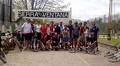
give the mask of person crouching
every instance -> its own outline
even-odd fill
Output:
[[[96,54],[97,48],[97,44],[96,46],[97,41],[94,40],[91,34],[88,38],[87,36],[87,44],[86,51],[87,53],[91,53]]]
[[[59,48],[60,37],[59,36],[56,32],[52,37],[52,49],[54,50],[58,50]]]

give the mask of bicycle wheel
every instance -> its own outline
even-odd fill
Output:
[[[3,63],[7,63],[5,54],[1,48],[0,49],[0,59]]]
[[[14,41],[16,45],[19,49],[19,51],[22,51],[23,47],[17,39],[14,40]]]
[[[0,56],[0,59],[3,63],[7,63],[6,59]]]
[[[6,40],[2,40],[2,45],[3,47],[2,48],[6,55],[7,53],[8,55],[9,50],[8,49],[8,44],[4,41]]]

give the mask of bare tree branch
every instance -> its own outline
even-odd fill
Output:
[[[30,9],[34,10],[34,8],[35,0],[32,0],[31,2],[31,6],[32,8]]]
[[[38,3],[37,0],[35,0],[35,4],[34,8],[35,10]]]
[[[25,0],[25,1],[24,5],[25,3],[25,8],[28,9],[27,2],[27,0]]]
[[[42,8],[42,11],[44,9],[48,1],[49,0],[46,0]]]
[[[14,4],[14,7],[18,7],[19,5],[19,9],[21,7],[22,9],[26,9],[29,10],[27,9],[38,10],[61,10],[66,8],[70,5],[66,4],[63,5],[64,1],[65,0],[15,0],[13,4]]]

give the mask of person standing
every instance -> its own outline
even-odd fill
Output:
[[[45,40],[47,39],[45,39],[47,35],[47,27],[46,23],[43,23],[41,26],[40,30],[41,34],[41,40],[43,43],[44,44],[45,44]]]
[[[79,23],[79,28],[80,26],[79,30],[80,28],[80,38],[83,43],[84,32],[85,30],[83,25],[81,24],[83,23]]]
[[[61,32],[59,36],[60,36],[60,43],[62,43],[63,39],[63,37],[64,25],[62,21],[59,23],[59,25]]]
[[[40,31],[41,25],[37,23],[36,23],[35,27],[35,31],[37,36],[37,39],[40,40],[41,39],[41,35]]]
[[[59,26],[62,32],[64,30],[64,26],[62,20],[59,24]]]
[[[47,27],[46,23],[43,23],[41,26],[40,31],[43,36],[47,33]]]
[[[73,47],[75,51],[78,49],[78,43],[77,43],[79,36],[79,29],[78,22],[75,22],[74,24],[73,37]]]
[[[86,42],[88,35],[89,37],[89,27],[87,26],[87,22],[84,22],[84,24],[82,28],[83,36],[83,43],[85,47],[86,45],[86,44],[87,40]]]
[[[68,27],[69,29],[70,38],[71,48],[73,47],[73,29],[72,20],[70,20],[69,23]]]
[[[32,38],[31,34],[32,32],[32,27],[30,22],[32,21],[30,19],[26,19],[25,23],[22,25],[22,31],[24,35],[24,46],[23,50],[27,49],[29,45]]]
[[[30,21],[32,30],[32,33],[31,34],[33,38],[35,34],[35,26],[34,21]]]
[[[80,35],[81,36],[82,36],[84,32],[84,28],[82,24],[83,23],[79,23]]]
[[[96,41],[97,43],[96,42],[97,49],[98,51],[98,44],[97,40],[98,36],[99,29],[96,25],[94,21],[92,24],[92,28],[90,30],[91,33],[94,41]]]
[[[58,22],[55,27],[55,33],[56,31],[57,35],[60,35],[61,31],[60,26],[59,27]]]
[[[51,31],[50,30],[50,26],[51,25],[47,24],[47,35],[51,36],[50,35]]]
[[[50,35],[54,35],[53,34],[55,30],[55,26],[53,21],[51,21],[49,28],[50,26]]]

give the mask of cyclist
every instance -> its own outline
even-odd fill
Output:
[[[24,46],[23,50],[27,49],[29,45],[32,38],[32,34],[31,36],[32,30],[32,26],[30,22],[31,22],[31,20],[27,18],[25,21],[26,22],[22,25],[22,29],[24,36]]]

